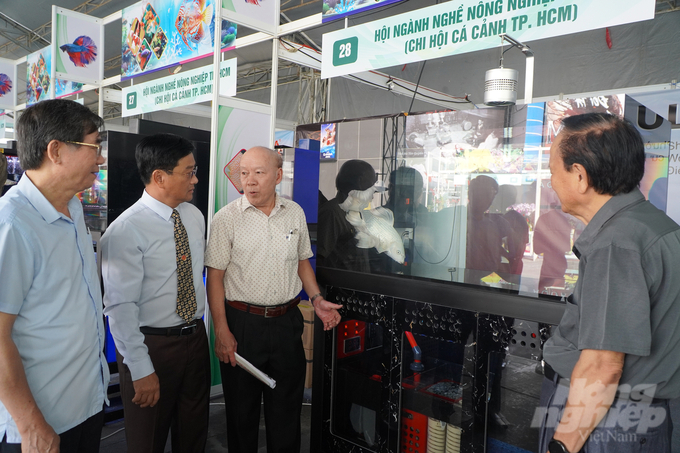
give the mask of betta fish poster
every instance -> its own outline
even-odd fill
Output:
[[[17,70],[14,61],[0,58],[0,109],[5,109],[14,110],[17,103]]]
[[[140,2],[122,10],[122,50],[121,73],[123,80],[148,72],[152,72],[203,57],[213,52],[215,28],[214,0],[151,0]],[[237,31],[237,25],[228,21],[223,21],[220,31],[223,51],[234,48]]]
[[[57,25],[52,28],[52,40],[55,44],[52,48],[52,59],[54,63],[54,74],[55,78],[85,83],[98,84],[103,78],[104,65],[103,30],[103,20],[80,13],[53,6],[53,23]]]

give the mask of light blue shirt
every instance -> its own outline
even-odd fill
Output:
[[[102,262],[102,274],[105,290],[104,302],[111,332],[118,350],[130,370],[132,379],[137,380],[153,373],[154,369],[140,327],[172,327],[186,323],[175,311],[177,304],[177,273],[172,208],[157,200],[144,191],[142,197],[115,220],[107,229],[101,240]],[[189,239],[197,304],[195,319],[201,319],[205,310],[205,289],[202,276],[205,244],[205,227],[204,218],[200,210],[190,203],[182,203],[177,208]]]
[[[0,273],[3,282],[0,294],[0,311],[17,316],[12,331],[12,338],[19,352],[31,392],[46,421],[59,434],[71,429],[102,410],[109,381],[108,365],[102,352],[105,338],[101,292],[91,237],[85,225],[81,203],[76,197],[67,202],[71,218],[58,212],[25,174],[18,184],[0,199]],[[14,420],[0,401],[0,439],[6,434],[8,443],[20,443],[21,439]]]

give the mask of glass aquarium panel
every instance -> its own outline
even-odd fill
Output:
[[[401,422],[400,452],[460,452],[464,436],[469,437],[472,420],[472,401],[473,377],[470,370],[465,367],[466,342],[459,343],[452,341],[406,332],[403,339],[402,365]]]
[[[665,185],[668,163],[667,150],[661,149],[671,129],[646,130],[636,119],[645,112],[639,103],[621,94],[516,106],[414,114],[383,119],[384,137],[381,157],[383,173],[374,175],[355,160],[338,159],[337,196],[319,207],[319,265],[363,272],[398,274],[507,290],[525,295],[562,299],[571,292],[578,276],[578,260],[572,252],[573,245],[584,228],[583,222],[563,212],[560,200],[552,187],[549,167],[550,147],[564,117],[585,112],[608,112],[628,119],[640,129],[647,145],[646,173],[639,187],[660,210],[665,207]],[[374,194],[380,194],[380,203],[375,202]]]
[[[333,367],[331,422],[331,430],[334,435],[373,451],[379,451],[379,445],[386,437],[381,427],[383,426],[381,409],[384,405],[383,396],[383,372],[390,361],[389,342],[385,338],[386,331],[380,325],[355,319],[343,319],[336,329],[335,353],[335,363]]]

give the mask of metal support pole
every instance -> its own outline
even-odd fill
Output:
[[[270,100],[271,114],[271,123],[269,141],[269,147],[273,148],[275,141],[275,129],[277,114],[277,96],[279,64],[278,57],[278,39],[272,39],[272,59],[271,82]]]
[[[525,53],[526,57],[525,89],[524,102],[526,104],[531,104],[533,97],[533,90],[534,68],[534,57],[533,53],[529,55]]]

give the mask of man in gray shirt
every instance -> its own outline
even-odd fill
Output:
[[[667,400],[680,396],[680,281],[676,276],[680,268],[680,227],[646,200],[638,188],[645,166],[644,146],[639,134],[630,123],[612,115],[595,113],[570,117],[563,120],[563,128],[551,146],[550,165],[552,186],[562,203],[562,210],[582,220],[587,226],[574,245],[574,252],[579,259],[579,278],[559,326],[544,347],[545,373],[540,406],[533,421],[541,423],[540,453],[591,452],[670,452],[671,426]]]

